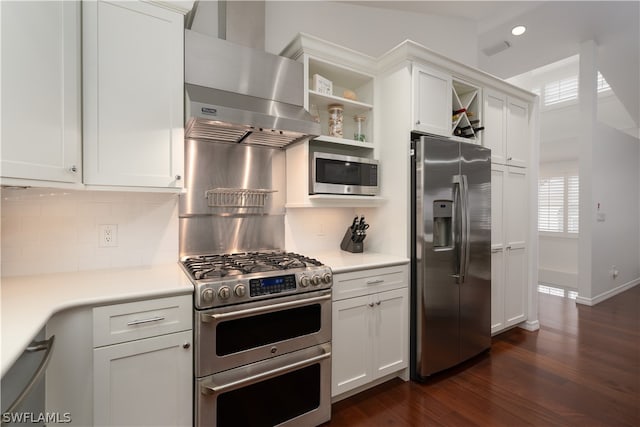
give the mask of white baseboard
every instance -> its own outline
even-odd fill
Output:
[[[398,377],[404,381],[409,381],[408,371],[409,372],[407,367],[406,369],[395,372],[378,379],[366,384],[360,386],[348,391],[346,391],[341,394],[332,397],[331,400],[333,404],[339,401],[352,396],[368,389],[376,386],[388,381],[396,377]]]
[[[538,282],[557,287],[573,289],[577,289],[577,272],[567,272],[549,269],[539,268],[538,271]]]
[[[591,306],[595,305],[627,290],[632,288],[640,283],[640,277],[633,280],[610,290],[604,292],[592,298],[587,298],[579,296],[576,299],[576,303]]]
[[[538,320],[534,320],[536,321],[525,321],[518,325],[520,328],[531,332],[536,331],[540,329],[540,324]]]

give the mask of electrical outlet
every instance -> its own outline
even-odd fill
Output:
[[[616,279],[618,277],[619,273],[619,272],[616,266],[614,265],[613,265],[610,271],[610,274],[613,279]]]
[[[116,224],[112,224],[99,225],[99,247],[118,247],[118,234],[117,232],[118,228]]]

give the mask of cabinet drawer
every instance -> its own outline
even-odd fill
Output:
[[[192,295],[187,295],[148,300],[93,308],[93,325],[94,347],[98,347],[181,331],[192,329]]]
[[[408,287],[408,264],[398,266],[379,268],[343,273],[334,274],[333,279],[333,300],[335,301],[399,288]]]

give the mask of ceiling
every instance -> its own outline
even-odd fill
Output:
[[[509,78],[579,53],[581,42],[593,40],[598,47],[598,67],[636,122],[640,127],[640,2],[636,0],[625,1],[355,1],[349,2],[364,6],[393,9],[425,14],[445,16],[468,20],[470,25],[476,25],[478,36],[478,67],[501,78]],[[509,42],[510,47],[489,57],[482,51],[505,42]],[[510,30],[516,24],[527,25],[527,32],[519,37],[511,35]]]

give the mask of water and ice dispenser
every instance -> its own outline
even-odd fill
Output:
[[[435,200],[433,203],[433,245],[434,249],[452,248],[454,243],[453,241],[452,224],[453,201],[449,200]]]

